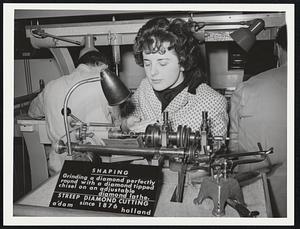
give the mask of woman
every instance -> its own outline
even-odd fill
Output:
[[[122,124],[122,129],[138,131],[144,131],[147,125],[158,121],[162,124],[163,112],[167,110],[173,130],[176,130],[178,125],[186,125],[194,131],[199,130],[202,120],[202,111],[208,111],[208,116],[211,120],[212,135],[225,136],[227,132],[228,117],[226,111],[226,99],[221,95],[206,84],[200,61],[201,57],[200,45],[193,35],[190,24],[181,19],[177,19],[170,21],[163,17],[149,20],[139,31],[135,39],[134,50],[134,54],[137,64],[144,67],[145,71],[147,77],[141,81],[140,85],[132,97],[133,111]]]

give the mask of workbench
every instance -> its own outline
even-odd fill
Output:
[[[44,170],[47,168],[46,164],[45,153],[40,150],[42,145],[50,143],[46,133],[45,120],[32,120],[23,117],[17,121],[24,136],[27,144],[32,146],[33,142],[38,145],[38,149],[31,149],[29,154],[31,165],[31,169],[35,171],[43,171],[43,179],[38,179],[34,176],[32,178],[35,184],[32,191],[20,200],[14,204],[14,209],[13,214],[16,216],[119,216],[131,217],[136,215],[124,214],[119,214],[107,212],[80,210],[49,207],[50,202],[60,173],[48,179]],[[212,217],[213,201],[209,199],[205,199],[201,205],[194,205],[193,200],[197,197],[201,185],[191,182],[195,174],[187,172],[182,203],[170,201],[177,184],[177,172],[173,172],[168,168],[163,168],[163,183],[161,187],[156,208],[154,215],[156,217],[166,217],[170,216],[183,217]],[[261,175],[247,185],[242,188],[245,201],[249,210],[254,211],[259,211],[259,217],[268,217],[272,216],[266,179],[264,175]],[[228,204],[225,208],[225,217],[239,217],[239,213]],[[106,144],[116,146],[119,141],[106,139]],[[39,165],[43,162],[42,170],[33,167],[33,165]],[[126,147],[126,145],[122,140],[122,147]],[[119,157],[111,157],[116,161]],[[39,163],[35,160],[42,158]],[[36,172],[32,174],[41,174]]]

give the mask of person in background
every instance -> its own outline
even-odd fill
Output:
[[[55,80],[49,82],[41,93],[31,102],[28,113],[29,117],[36,118],[45,117],[48,136],[52,143],[52,147],[49,153],[48,166],[49,174],[52,175],[61,170],[64,161],[66,157],[66,153],[60,155],[54,152],[54,145],[61,139],[66,140],[65,131],[63,119],[62,110],[65,97],[70,88],[78,82],[85,79],[99,76],[100,72],[107,67],[108,59],[93,46],[87,49],[83,49],[80,54],[77,68],[69,75],[65,75]],[[113,118],[117,119],[117,113],[114,108],[109,106],[102,90],[100,82],[95,82],[93,83],[88,83],[76,88],[69,99],[68,106],[71,110],[72,114],[84,122],[89,122],[112,123]],[[88,143],[104,145],[104,143],[99,135],[95,134],[94,138],[88,138]],[[89,160],[88,155],[84,153],[73,154],[73,159],[80,160]],[[71,134],[71,139],[74,140],[73,131]]]
[[[142,80],[130,101],[132,104],[132,112],[122,121],[122,130],[145,131],[146,125],[158,122],[162,123],[163,117],[163,112],[167,111],[170,122],[173,130],[176,130],[178,125],[186,125],[194,131],[199,130],[202,120],[202,111],[208,111],[208,116],[211,120],[212,134],[222,136],[227,135],[227,128],[228,118],[226,110],[226,99],[220,94],[207,85],[205,76],[202,69],[201,54],[200,45],[198,41],[193,35],[190,24],[181,19],[175,19],[171,21],[163,17],[159,17],[150,20],[139,30],[134,42],[134,55],[136,63],[145,68],[146,78]]]
[[[239,153],[255,151],[259,151],[258,144],[259,142],[264,150],[274,147],[273,153],[269,155],[269,159],[259,163],[247,164],[239,167],[239,172],[267,168],[269,176],[269,188],[272,205],[273,215],[275,216],[286,217],[287,213],[287,146],[287,30],[285,25],[278,30],[276,41],[276,47],[278,59],[278,67],[261,73],[238,85],[231,98],[230,123],[230,137],[229,150],[234,153]]]

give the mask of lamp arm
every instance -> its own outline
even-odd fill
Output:
[[[252,21],[240,21],[236,22],[193,22],[195,23],[194,26],[194,32],[196,32],[203,28],[203,27],[207,26],[224,25],[250,25]]]
[[[44,38],[49,37],[59,40],[66,42],[71,43],[78,45],[81,45],[81,42],[76,41],[69,39],[57,36],[44,32],[44,30],[38,29],[32,31],[32,34],[39,36],[41,37],[39,38]]]
[[[74,90],[80,86],[84,84],[89,83],[100,81],[101,81],[101,78],[99,77],[92,77],[94,78],[89,78],[78,82],[73,86],[71,88],[67,93],[64,100],[63,111],[64,125],[66,134],[67,142],[68,156],[70,156],[72,155],[71,142],[70,136],[68,123],[67,116],[67,107],[69,99]]]
[[[250,21],[240,21],[236,22],[205,22],[205,25],[248,25],[252,22]]]

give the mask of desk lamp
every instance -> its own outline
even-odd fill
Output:
[[[252,21],[251,25],[247,28],[240,28],[229,35],[233,38],[233,39],[244,51],[248,52],[254,44],[256,40],[256,35],[264,29],[265,24],[263,20],[261,19],[256,19]]]

